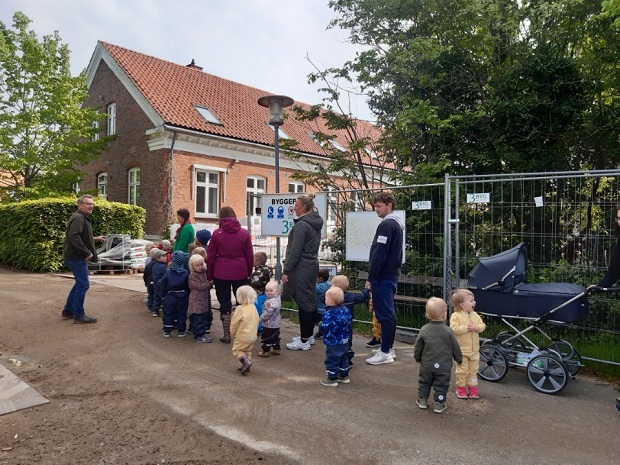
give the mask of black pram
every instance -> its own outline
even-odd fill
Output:
[[[499,381],[505,377],[509,366],[527,368],[528,378],[534,388],[543,393],[556,394],[566,387],[569,378],[575,376],[582,365],[580,356],[568,342],[551,338],[540,327],[542,323],[551,322],[564,324],[582,321],[588,316],[588,303],[585,287],[568,283],[544,283],[528,284],[526,280],[527,266],[527,249],[523,242],[510,249],[489,257],[482,258],[469,275],[468,288],[473,292],[476,302],[476,311],[481,314],[500,318],[513,331],[503,331],[492,340],[485,341],[480,348],[479,376],[488,381]],[[550,341],[546,347],[539,347],[524,335],[535,328]],[[518,330],[508,319],[531,320],[531,325],[523,330]]]

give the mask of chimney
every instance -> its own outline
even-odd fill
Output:
[[[195,60],[193,59],[192,59],[190,64],[186,65],[186,67],[196,69],[199,71],[202,71],[203,69],[203,68],[195,64]]]

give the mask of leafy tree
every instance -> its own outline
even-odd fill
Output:
[[[611,27],[611,19],[598,17],[602,5],[594,0],[575,2],[569,0],[508,2],[499,0],[331,0],[329,4],[339,16],[330,25],[350,30],[350,40],[367,48],[340,69],[330,70],[333,75],[355,76],[369,96],[369,104],[382,126],[399,165],[412,168],[416,183],[440,177],[446,172],[453,174],[474,174],[591,168],[620,161],[617,141],[620,134],[617,103],[619,95],[617,60],[620,30]],[[407,182],[412,180],[406,170],[402,170]]]
[[[94,108],[80,108],[87,95],[87,87],[84,73],[77,77],[71,77],[68,46],[62,43],[58,33],[45,36],[39,41],[34,31],[26,31],[31,21],[22,12],[16,12],[13,17],[13,31],[0,22],[0,172],[11,181],[12,186],[4,188],[11,194],[3,197],[14,200],[41,197],[46,195],[71,192],[73,186],[80,178],[78,167],[96,158],[106,147],[108,139],[92,140],[99,131],[92,126],[104,117]]]

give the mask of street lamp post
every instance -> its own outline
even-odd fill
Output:
[[[283,118],[283,109],[295,103],[292,98],[281,95],[268,95],[258,99],[258,105],[269,108],[270,118],[269,124],[274,127],[275,139],[274,147],[275,149],[275,187],[276,195],[280,193],[279,153],[279,127],[284,123]],[[280,237],[276,237],[276,254],[275,275],[276,281],[280,281],[282,273],[282,269],[280,259]]]

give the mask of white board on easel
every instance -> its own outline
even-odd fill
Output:
[[[373,210],[369,212],[347,212],[346,217],[345,244],[346,261],[355,261],[368,262],[370,249],[377,227],[382,220]],[[405,223],[405,211],[402,210],[392,211],[396,215]],[[403,241],[403,264],[405,261],[405,241]]]

